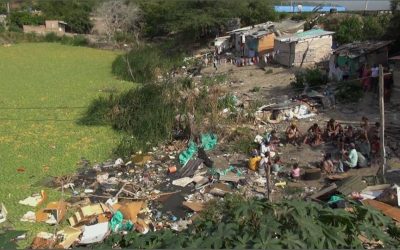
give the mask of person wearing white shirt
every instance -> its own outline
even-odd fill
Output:
[[[378,89],[379,79],[378,80],[379,74],[379,68],[375,63],[371,69],[372,86],[373,91],[376,95],[378,93]]]

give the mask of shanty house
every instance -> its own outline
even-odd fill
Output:
[[[323,29],[313,29],[307,31],[279,37],[275,39],[274,49],[275,55],[275,61],[285,66],[291,67],[294,66],[309,66],[329,59],[330,54],[332,50],[332,36],[334,32],[322,30]]]
[[[219,54],[230,49],[230,36],[225,36],[221,37],[217,37],[214,41],[213,44],[216,52]]]
[[[368,41],[362,42],[356,42],[343,45],[334,50],[332,56],[330,60],[330,74],[338,67],[348,66],[350,75],[356,75],[361,67],[366,63],[370,66],[382,64],[383,65],[388,65],[388,46],[393,42],[389,41],[380,41],[376,42]]]
[[[41,25],[35,26],[37,25],[23,25],[23,29],[24,33],[32,33],[30,32],[41,34],[43,35],[51,32],[62,35],[65,34],[65,30],[67,23],[57,20],[46,20],[45,25]]]
[[[274,41],[275,36],[272,26],[272,22],[266,22],[268,23],[258,24],[259,25],[245,27],[228,32],[230,35],[230,41],[233,47],[237,54],[244,57],[252,57],[262,55],[269,51],[273,51]]]
[[[396,104],[400,104],[400,56],[390,57],[389,59],[391,63],[391,67],[393,76],[393,84],[391,101]]]

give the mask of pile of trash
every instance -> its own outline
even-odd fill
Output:
[[[143,234],[168,228],[178,232],[186,229],[211,200],[223,198],[227,193],[239,193],[249,197],[264,195],[266,178],[244,167],[231,165],[227,159],[230,155],[212,157],[208,156],[217,146],[217,136],[213,134],[202,134],[197,143],[191,140],[187,144],[178,141],[173,144],[157,148],[153,148],[152,152],[134,154],[128,162],[118,159],[82,168],[76,175],[72,176],[55,178],[51,183],[52,187],[57,188],[63,193],[62,197],[69,197],[56,201],[49,201],[45,190],[19,201],[21,205],[33,208],[23,214],[21,221],[28,223],[45,223],[55,226],[57,230],[51,232],[42,232],[37,235],[31,245],[32,249],[43,248],[66,248],[82,245],[86,245],[101,242],[111,234],[120,233],[124,234],[131,231]],[[68,226],[60,228],[64,221],[68,222]],[[44,209],[35,208],[43,205]]]
[[[292,101],[289,100],[284,102],[276,104],[272,104],[261,106],[255,113],[256,119],[264,121],[273,124],[279,123],[283,121],[289,121],[295,119],[304,119],[316,116],[316,109],[308,103],[301,101],[296,101],[298,100]]]
[[[146,153],[139,152],[131,157],[128,162],[118,159],[84,167],[74,176],[54,178],[52,185],[63,193],[62,197],[69,197],[56,201],[48,201],[47,193],[43,190],[20,201],[20,205],[32,208],[22,216],[21,221],[28,223],[46,223],[56,228],[50,232],[40,232],[34,239],[31,245],[32,249],[45,248],[67,248],[101,242],[112,234],[125,234],[132,231],[143,234],[168,228],[177,232],[184,230],[198,217],[198,213],[207,208],[211,200],[223,199],[226,194],[236,193],[246,197],[268,197],[271,186],[274,193],[284,192],[289,184],[284,176],[272,174],[268,189],[267,174],[249,170],[247,166],[234,165],[230,160],[233,155],[215,153],[218,139],[216,134],[201,134],[197,141],[176,141],[169,145],[162,146]],[[346,197],[359,200],[367,205],[373,206],[400,222],[400,211],[398,198],[400,187],[382,186],[368,187],[361,177],[355,176],[333,183],[318,192],[312,187],[306,187],[301,196],[319,202],[325,202],[333,207],[346,207]],[[302,175],[304,179],[314,180],[321,178],[321,173],[312,169],[306,169]],[[0,211],[0,223],[6,219],[7,211],[3,204]],[[44,209],[34,209],[40,206]]]

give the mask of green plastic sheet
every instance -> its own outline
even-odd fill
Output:
[[[217,143],[217,136],[214,134],[208,133],[210,134],[201,134],[201,144],[205,151],[206,150],[210,150],[214,149]]]
[[[182,166],[186,165],[186,164],[193,156],[197,151],[197,145],[192,141],[190,141],[187,149],[180,154],[179,157],[179,161]]]
[[[119,211],[117,211],[113,216],[110,222],[110,226],[113,232],[124,231],[131,231],[133,228],[133,223],[129,220],[125,222],[124,223],[123,214]]]

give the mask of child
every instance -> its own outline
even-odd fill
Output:
[[[284,168],[281,164],[280,166],[281,160],[280,162],[280,157],[278,156],[276,156],[273,161],[272,168],[272,173],[276,175],[277,175],[282,172],[283,172]]]
[[[254,170],[252,171],[256,171],[258,167],[260,160],[261,162],[261,158],[258,154],[257,150],[255,148],[252,152],[251,156],[249,160],[248,165],[249,169]]]
[[[295,181],[299,180],[300,178],[300,167],[299,169],[298,163],[294,163],[293,166],[293,167],[290,173],[290,177]]]
[[[325,173],[329,174],[333,174],[335,172],[334,165],[332,160],[331,153],[326,153],[328,154],[325,154],[322,164],[322,169]]]

